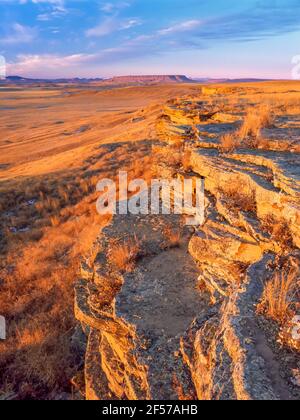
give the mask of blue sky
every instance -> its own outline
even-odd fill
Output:
[[[8,73],[32,77],[107,77],[116,75],[139,74],[184,74],[195,77],[253,77],[290,78],[292,69],[292,57],[300,54],[300,0],[113,0],[0,0],[1,25],[0,30],[0,54],[4,56],[8,64]]]

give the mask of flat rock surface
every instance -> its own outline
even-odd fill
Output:
[[[179,397],[174,389],[174,375],[180,377],[180,382],[188,389],[191,385],[187,371],[184,379],[184,368],[181,360],[175,354],[180,349],[180,339],[185,333],[193,321],[202,311],[205,306],[204,300],[196,289],[196,283],[199,272],[193,260],[186,252],[186,243],[181,248],[168,250],[152,258],[145,259],[134,274],[127,276],[121,292],[118,296],[116,304],[117,314],[135,327],[140,343],[137,350],[141,359],[148,367],[148,379],[151,395],[156,399],[175,399]]]
[[[197,289],[197,280],[200,273],[195,262],[188,252],[188,243],[191,236],[182,225],[183,234],[178,247],[168,248],[162,234],[162,222],[168,220],[168,227],[172,221],[175,227],[180,219],[176,216],[168,216],[165,220],[160,215],[143,220],[139,219],[137,225],[142,222],[144,227],[143,233],[149,249],[153,251],[153,240],[156,238],[162,249],[157,253],[145,257],[140,260],[134,272],[124,277],[124,284],[116,299],[116,315],[135,328],[137,336],[136,351],[140,362],[148,367],[148,381],[151,394],[154,399],[178,399],[178,393],[175,388],[176,377],[186,392],[190,394],[194,392],[190,375],[179,356],[180,344],[180,339],[187,331],[194,320],[207,308],[208,302]],[[148,240],[152,238],[152,245]],[[132,216],[128,217],[133,220]]]
[[[140,332],[154,339],[156,339],[164,335],[166,339],[171,338],[183,333],[198,314],[203,304],[203,300],[196,289],[197,276],[199,275],[198,269],[192,258],[187,252],[186,243],[180,248],[167,250],[152,258],[147,258],[143,260],[134,274],[126,276],[125,283],[117,299],[116,308],[118,315],[126,318],[131,324],[135,324]]]

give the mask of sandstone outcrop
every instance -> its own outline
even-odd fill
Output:
[[[261,299],[265,285],[273,277],[277,259],[290,257],[299,262],[300,232],[299,228],[300,214],[299,194],[300,180],[300,155],[292,152],[242,149],[223,155],[218,148],[218,139],[224,132],[240,123],[238,112],[229,113],[217,112],[203,119],[201,115],[208,115],[205,99],[200,97],[166,105],[163,114],[157,117],[156,128],[161,147],[167,154],[174,153],[174,145],[182,151],[189,151],[189,165],[172,164],[167,161],[158,163],[160,176],[174,177],[204,177],[206,194],[205,222],[193,231],[185,226],[183,218],[178,216],[115,216],[110,226],[103,231],[96,244],[97,255],[94,261],[82,264],[82,272],[76,286],[75,314],[88,338],[84,367],[85,385],[84,393],[87,399],[141,399],[260,400],[299,399],[299,388],[289,376],[285,359],[278,356],[278,349],[262,326],[256,309]],[[135,267],[132,272],[125,273],[112,264],[110,257],[113,244],[127,242],[131,237],[138,243],[141,251],[137,256]],[[300,340],[291,337],[293,324],[289,324],[280,335],[290,336],[290,347],[299,351]],[[166,227],[178,231],[180,238],[175,246],[164,232]],[[270,224],[284,226],[281,236],[268,228]],[[204,88],[203,96],[219,94],[218,88]]]

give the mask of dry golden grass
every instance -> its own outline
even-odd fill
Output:
[[[282,246],[283,251],[287,251],[293,247],[293,236],[290,230],[288,223],[284,220],[279,220],[270,215],[271,216],[265,217],[262,221],[262,230],[270,234],[272,240],[273,240]]]
[[[267,94],[258,94],[254,96],[249,95],[245,95],[243,99],[239,98],[240,107],[245,113],[245,117],[242,125],[239,130],[233,133],[227,133],[221,139],[221,144],[218,149],[223,153],[229,153],[239,148],[247,148],[265,150],[280,151],[284,152],[291,151],[295,153],[300,153],[300,147],[297,141],[289,141],[288,134],[286,139],[280,140],[269,139],[264,136],[262,132],[262,128],[272,128],[275,120],[275,115],[292,116],[300,112],[299,98],[294,98],[292,94],[288,95],[283,95],[279,93],[274,97]],[[226,111],[230,112],[234,111],[231,104]]]
[[[192,168],[191,163],[191,151],[189,150],[185,150],[182,157],[182,166],[184,171],[186,172],[190,172]]]
[[[271,106],[267,104],[264,104],[260,106],[257,112],[257,114],[258,114],[261,127],[264,128],[270,127],[273,125],[274,121],[274,117]]]
[[[232,153],[237,149],[243,147],[268,150],[271,149],[271,143],[261,135],[261,130],[264,128],[271,127],[273,123],[273,114],[269,105],[261,105],[253,109],[248,109],[245,118],[241,127],[238,131],[231,133],[226,133],[221,137],[219,149],[222,153]]]
[[[227,203],[228,207],[236,211],[240,211],[241,210],[247,212],[256,214],[257,210],[256,196],[254,190],[252,190],[250,186],[246,189],[241,189],[241,185],[237,179],[236,183],[233,183],[225,189],[220,187],[219,192],[224,199]]]
[[[175,373],[174,373],[172,377],[172,387],[177,394],[179,402],[180,401],[194,401],[197,399],[197,395],[196,395],[194,390],[185,390],[180,381]]]
[[[163,163],[170,167],[177,168],[179,169],[182,164],[183,157],[182,144],[182,142],[179,148],[175,145],[171,145],[165,146],[158,145],[153,146],[153,153],[155,154],[157,162],[159,163]]]
[[[269,102],[268,104],[257,105],[252,109],[247,110],[246,116],[240,129],[234,132],[225,134],[221,137],[219,149],[222,153],[231,153],[240,148],[245,148],[280,151],[292,151],[299,154],[299,145],[287,140],[272,140],[268,139],[262,135],[262,128],[271,128],[274,122],[274,114],[275,104],[272,108]]]
[[[273,100],[273,105],[276,110],[277,114],[288,115],[295,115],[299,114],[300,110],[300,105],[299,94],[296,92],[291,92],[288,94],[277,94],[275,99],[274,97]]]
[[[58,216],[51,216],[50,218],[51,224],[53,227],[58,226],[60,224],[60,220]]]
[[[97,150],[82,167],[75,170],[59,172],[49,176],[34,178],[2,184],[0,203],[2,211],[0,219],[1,230],[6,234],[1,237],[0,243],[2,254],[0,261],[0,278],[5,279],[0,285],[0,301],[1,315],[5,315],[8,325],[8,339],[0,344],[0,374],[1,392],[12,392],[20,399],[39,399],[50,398],[61,392],[72,393],[70,380],[81,362],[71,348],[71,339],[75,323],[73,308],[73,289],[78,273],[80,259],[89,251],[101,228],[109,222],[109,217],[99,216],[96,211],[96,202],[98,195],[95,191],[95,186],[101,177],[114,178],[121,167],[127,169],[134,178],[137,174],[148,177],[151,166],[149,155],[152,149],[148,144],[123,144],[116,146],[111,153],[106,147]],[[19,230],[25,225],[26,231]],[[15,231],[10,230],[10,226],[15,227]],[[134,160],[140,163],[133,166]],[[34,199],[29,205],[26,203]]]
[[[149,156],[145,156],[144,153],[140,154],[141,153],[135,153],[135,158],[132,164],[128,167],[129,180],[138,179],[142,179],[148,183],[150,183],[154,175],[154,170],[155,160],[153,155]]]
[[[257,308],[258,313],[265,315],[266,317],[276,321],[281,324],[288,320],[294,314],[293,307],[295,294],[299,287],[299,267],[294,262],[293,265],[287,272],[277,272],[274,277],[274,278],[268,281],[265,287],[261,301]]]
[[[72,214],[78,213],[77,219],[71,219],[59,225],[54,224],[41,228],[41,236],[34,237],[31,232],[17,241],[15,237],[8,238],[7,253],[1,269],[1,277],[6,279],[1,289],[0,305],[1,313],[5,315],[8,325],[8,339],[0,344],[1,362],[0,382],[6,379],[19,398],[42,398],[52,392],[69,389],[69,380],[78,361],[70,348],[70,338],[72,334],[74,324],[73,307],[73,284],[77,276],[80,257],[88,252],[102,225],[108,222],[95,214],[88,216],[84,213],[84,205],[79,204],[73,209],[69,209]]]
[[[227,133],[221,137],[220,144],[219,148],[222,153],[231,153],[240,145],[236,133]]]
[[[249,144],[249,147],[251,147],[255,149],[270,150],[272,149],[272,143],[267,139],[260,135],[257,137],[255,137],[250,140],[248,144]]]
[[[191,140],[198,140],[199,138],[199,130],[196,125],[193,124],[193,125],[186,130],[186,137],[190,139]],[[197,113],[196,112],[194,118],[198,117],[197,116]]]
[[[109,255],[109,260],[111,264],[123,273],[127,272],[131,272],[134,270],[137,259],[141,251],[141,246],[139,242],[136,237],[131,239],[130,239],[125,242],[120,244],[116,243],[112,243],[110,248]]]
[[[180,247],[181,243],[181,234],[180,230],[170,226],[167,226],[164,230],[164,234],[166,238],[166,245],[165,243],[166,248],[176,248]]]
[[[273,115],[270,106],[266,105],[262,105],[254,109],[249,109],[247,113],[242,126],[239,131],[239,135],[240,139],[244,142],[249,142],[249,146],[255,147],[256,146],[251,144],[252,140],[261,137],[261,129],[269,127],[273,124]]]

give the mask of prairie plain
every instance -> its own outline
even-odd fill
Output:
[[[0,314],[6,317],[8,340],[0,342],[0,399],[262,399],[299,399],[300,379],[299,351],[300,344],[294,321],[299,314],[300,174],[300,82],[265,82],[215,85],[181,84],[105,88],[93,84],[88,87],[65,85],[14,86],[0,89],[0,247]],[[128,171],[130,178],[177,177],[206,178],[206,216],[204,225],[191,232],[178,217],[135,218],[99,216],[96,211],[96,184],[102,178],[115,178],[120,170]]]

